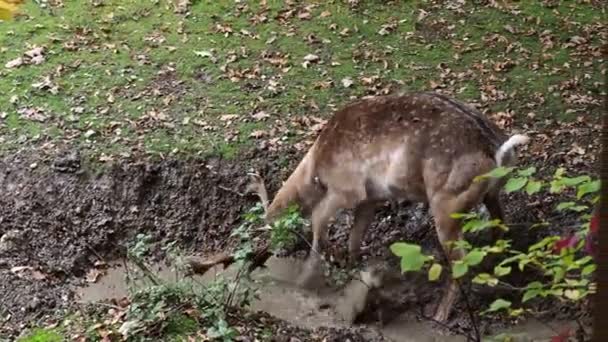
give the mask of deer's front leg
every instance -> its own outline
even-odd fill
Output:
[[[345,202],[343,198],[332,193],[328,193],[322,200],[313,210],[311,217],[313,235],[313,239],[310,253],[304,267],[302,274],[298,280],[299,284],[304,287],[311,287],[314,277],[321,269],[321,254],[327,241],[327,226],[332,216],[343,206]]]

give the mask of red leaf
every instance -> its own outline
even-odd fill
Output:
[[[570,329],[566,329],[557,335],[552,337],[551,340],[551,342],[567,342],[572,332],[572,330]]]
[[[554,251],[554,253],[559,253],[562,249],[570,247],[571,248],[575,246],[578,241],[578,238],[573,234],[570,235],[570,236],[562,238],[555,243],[553,247]]]
[[[597,234],[597,233],[599,229],[599,213],[596,213],[592,218],[590,224],[590,232],[593,234]]]

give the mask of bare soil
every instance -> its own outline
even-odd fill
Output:
[[[22,152],[0,160],[0,232],[0,295],[2,299],[0,335],[12,335],[50,314],[55,314],[74,305],[73,285],[84,285],[87,273],[95,264],[124,256],[126,245],[138,233],[152,234],[155,242],[157,258],[162,258],[161,246],[174,240],[186,249],[202,254],[217,252],[229,247],[228,234],[240,221],[240,217],[258,198],[240,193],[245,189],[246,172],[256,170],[265,178],[272,194],[294,168],[303,153],[292,149],[270,154],[253,149],[242,155],[239,161],[217,159],[144,161],[138,160],[121,160],[98,171],[87,166],[74,150],[51,157]],[[387,249],[391,242],[403,240],[419,243],[427,250],[437,252],[437,243],[431,219],[423,207],[389,203],[378,212],[376,221],[368,231],[363,246],[364,260],[382,258],[393,265],[396,261]],[[424,319],[435,309],[442,285],[430,283],[422,276],[411,275],[403,278],[406,285],[388,289],[384,297],[391,299],[380,305],[390,318],[408,312],[419,319]],[[551,211],[554,202],[541,200],[531,204],[513,195],[505,203],[509,222],[517,223],[509,234],[516,234],[515,244],[524,246],[544,232],[529,231],[527,227]],[[346,250],[347,230],[352,216],[341,214],[330,234],[337,265],[341,262]],[[448,325],[436,328],[454,332],[466,332],[471,330],[466,304],[460,300]],[[581,316],[581,308],[565,308],[553,303],[539,303],[539,309],[546,309],[546,317],[565,319]],[[469,288],[468,305],[476,309],[488,305],[497,293]],[[339,341],[347,337],[353,341],[366,340],[354,329],[326,331],[325,337],[334,334]],[[485,333],[506,324],[488,318],[479,323]],[[522,283],[529,278],[528,274],[515,274],[513,281]],[[589,171],[593,163],[589,160],[577,166]],[[533,164],[547,166],[545,161],[531,158]],[[272,320],[262,313],[256,320]],[[281,329],[299,329],[283,323]],[[593,144],[593,136],[588,136],[588,143]]]

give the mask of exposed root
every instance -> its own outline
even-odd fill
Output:
[[[191,271],[190,274],[196,274],[203,275],[212,268],[218,265],[222,265],[224,269],[233,264],[236,260],[232,254],[221,253],[210,258],[201,260],[200,258],[194,257],[189,257],[186,261],[189,266]],[[272,256],[270,249],[270,244],[265,244],[254,251],[249,257],[250,264],[248,268],[248,272],[251,272],[256,269],[265,265],[266,261]]]

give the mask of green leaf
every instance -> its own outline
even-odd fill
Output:
[[[451,216],[449,217],[456,219],[462,219],[469,220],[477,217],[478,215],[475,213],[453,213],[449,215]]]
[[[583,182],[587,182],[591,181],[591,177],[584,175],[586,176],[580,176],[572,178],[567,177],[563,177],[560,179],[563,185],[568,186],[574,186],[579,184]]]
[[[515,255],[510,257],[503,260],[502,262],[498,265],[503,266],[514,261],[516,261],[524,258],[528,256],[524,254],[517,254]]]
[[[526,289],[540,289],[544,286],[543,285],[542,283],[538,281],[536,281],[529,283],[526,287]]]
[[[525,190],[528,195],[532,195],[540,191],[540,190],[542,186],[542,182],[531,179],[529,179]]]
[[[422,267],[426,261],[430,259],[429,257],[421,253],[421,247],[414,244],[410,244],[402,242],[398,242],[391,245],[390,248],[393,253],[401,258],[401,266],[402,272],[413,271],[419,271]]]
[[[499,298],[493,302],[488,310],[485,311],[490,312],[496,312],[496,311],[509,308],[511,306],[511,302],[506,300],[502,299]]]
[[[465,240],[457,240],[452,242],[454,247],[455,248],[464,251],[470,250],[472,247],[470,243]]]
[[[559,180],[552,180],[550,183],[550,193],[560,193],[565,187],[565,186],[561,180],[561,179]]]
[[[492,287],[497,285],[498,283],[498,279],[487,273],[481,273],[476,276],[476,277],[472,279],[472,282],[478,284],[487,284],[487,285]]]
[[[523,259],[519,260],[518,265],[519,270],[522,271],[524,270],[525,266],[533,260],[526,258]]]
[[[536,172],[536,168],[533,166],[523,170],[520,170],[517,172],[519,176],[525,177],[529,177],[533,175]]]
[[[594,259],[590,256],[586,256],[582,258],[575,261],[576,264],[580,266],[585,264],[593,260]]]
[[[428,277],[429,281],[436,281],[439,277],[440,276],[442,271],[442,267],[440,264],[434,263],[430,268],[428,273]]]
[[[509,193],[517,191],[523,188],[526,184],[528,180],[527,178],[523,177],[519,177],[515,178],[510,178],[507,182],[504,188],[507,193]]]
[[[541,249],[558,240],[559,240],[559,237],[554,236],[551,236],[547,237],[537,243],[533,245],[528,248],[529,252],[536,250]]]
[[[582,205],[578,205],[574,202],[563,202],[559,204],[558,205],[556,209],[558,211],[562,211],[568,209],[576,212],[580,212],[584,211],[588,209],[588,206]]]
[[[567,298],[575,301],[581,298],[581,294],[579,290],[575,289],[566,289],[564,292],[564,296]]]
[[[485,174],[475,177],[474,181],[477,181],[482,180],[488,178],[501,178],[507,175],[512,172],[514,168],[512,167],[498,167]]]
[[[468,272],[468,265],[463,262],[462,260],[457,260],[452,266],[452,277],[456,279],[461,277]]]
[[[595,264],[592,264],[585,266],[581,272],[582,277],[583,276],[586,276],[592,273],[596,270],[596,266]]]
[[[477,219],[473,219],[469,221],[462,227],[462,231],[466,233],[467,232],[476,232],[489,228],[497,227],[501,227],[500,219],[489,220]]]
[[[539,289],[528,289],[524,294],[522,298],[522,303],[524,303],[531,299],[532,299],[538,296],[541,292],[541,290]]]
[[[477,265],[482,261],[486,254],[484,251],[476,249],[471,251],[466,255],[464,256],[463,261],[465,263],[469,266],[473,266]]]
[[[556,209],[557,211],[561,211],[568,208],[573,206],[577,204],[574,202],[561,202],[563,203],[559,203]]]
[[[509,309],[509,316],[513,317],[517,317],[524,313],[524,309],[520,308],[516,309]]]
[[[563,268],[557,268],[557,267],[553,269],[553,284],[558,283],[564,278],[565,274],[565,272]]]
[[[530,229],[532,229],[542,227],[547,227],[551,225],[547,222],[539,222],[541,223],[536,223],[531,226]]]
[[[499,265],[496,265],[494,269],[494,274],[498,277],[504,276],[509,274],[511,271],[511,266],[504,267]]]
[[[595,180],[597,181],[591,181],[580,185],[577,190],[577,199],[580,199],[587,194],[596,192],[600,190],[601,184],[600,180]]]
[[[506,240],[497,240],[493,246],[484,246],[482,249],[488,253],[501,253],[506,249],[510,247],[510,242]]]

